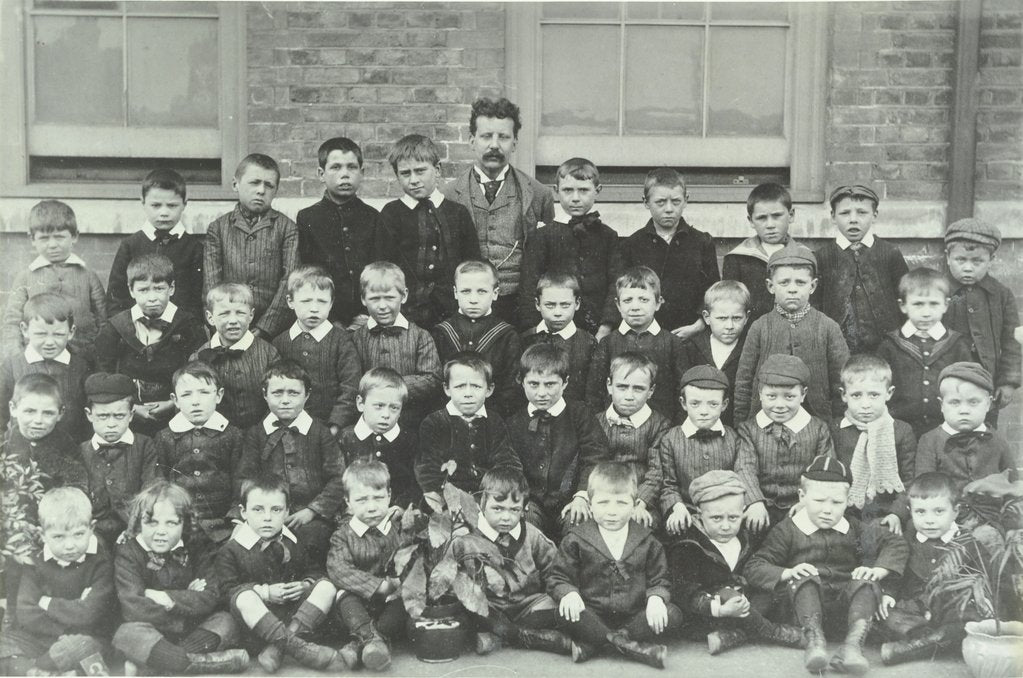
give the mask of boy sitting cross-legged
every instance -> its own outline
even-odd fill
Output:
[[[386,570],[397,549],[404,544],[399,521],[392,520],[396,512],[388,510],[391,498],[388,468],[378,460],[355,461],[346,470],[342,477],[349,515],[342,519],[332,537],[327,558],[327,573],[339,593],[333,610],[355,642],[346,649],[359,658],[364,666],[372,671],[382,671],[390,662],[390,642],[404,634],[408,618],[399,590],[400,582],[386,576]]]
[[[793,647],[801,647],[803,643],[802,631],[797,627],[774,623],[765,618],[766,606],[762,596],[752,598],[742,571],[753,552],[746,532],[742,527],[745,487],[737,474],[730,470],[711,470],[693,480],[687,490],[695,509],[695,528],[668,546],[668,560],[673,580],[673,596],[686,611],[697,618],[693,631],[706,636],[709,653],[715,655],[757,639]]]
[[[558,547],[533,525],[522,520],[529,489],[525,477],[517,469],[497,468],[486,472],[480,484],[480,498],[481,510],[475,530],[452,541],[452,549],[456,557],[481,553],[490,557],[490,562],[502,562],[499,570],[508,585],[507,591],[497,592],[487,589],[488,617],[471,616],[477,627],[476,648],[477,654],[488,654],[504,643],[516,647],[541,650],[561,654],[572,654],[571,642],[567,636],[554,629],[557,624],[557,605],[544,590]]]
[[[285,652],[306,668],[334,672],[352,668],[358,659],[347,648],[339,651],[304,640],[300,636],[316,631],[331,610],[338,590],[324,575],[323,563],[311,561],[299,537],[284,524],[289,508],[288,483],[278,475],[266,474],[244,481],[240,495],[241,524],[217,555],[214,576],[227,598],[231,612],[244,623],[249,631],[250,646],[260,650],[257,660],[263,670],[271,674],[277,672]]]
[[[606,462],[596,465],[588,480],[588,493],[594,519],[571,529],[562,540],[548,582],[548,593],[558,602],[561,626],[574,640],[573,659],[578,662],[586,660],[608,646],[632,660],[662,669],[667,650],[664,645],[655,643],[656,638],[681,625],[682,613],[670,600],[670,579],[664,550],[650,530],[632,521],[637,492],[637,481],[632,469],[621,463]]]
[[[817,456],[800,477],[799,501],[802,507],[772,529],[763,544],[744,568],[744,574],[754,588],[774,594],[774,603],[791,606],[796,621],[803,629],[806,639],[804,666],[810,673],[819,673],[829,666],[824,629],[824,616],[843,615],[847,618],[847,632],[843,644],[830,660],[830,667],[842,673],[863,674],[869,669],[869,662],[861,651],[882,595],[880,582],[892,574],[902,575],[908,555],[908,548],[904,541],[878,524],[862,524],[856,518],[844,518],[852,477],[847,466],[834,458]]]
[[[243,650],[226,650],[239,639],[237,624],[228,611],[217,611],[220,594],[215,581],[200,565],[200,554],[196,553],[187,533],[192,516],[190,495],[184,488],[166,481],[156,481],[133,498],[125,541],[118,545],[115,563],[116,588],[124,621],[114,634],[113,645],[128,657],[128,664],[143,665],[163,675],[237,673],[249,666],[249,655]]]

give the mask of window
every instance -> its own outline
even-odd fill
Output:
[[[546,178],[566,158],[582,154],[606,169],[626,194],[609,185],[611,198],[636,199],[635,186],[650,167],[671,166],[684,170],[693,185],[693,198],[707,200],[743,200],[752,183],[774,179],[790,185],[801,199],[823,199],[821,141],[825,61],[823,47],[825,22],[822,7],[780,3],[598,3],[552,2],[517,6],[509,22],[508,54],[511,92],[519,92],[529,138],[520,140],[520,157],[529,155],[539,177]]]
[[[23,92],[25,97],[10,97],[2,112],[14,125],[17,166],[5,161],[4,184],[30,192],[70,181],[91,194],[117,195],[117,185],[130,184],[136,192],[139,176],[159,162],[179,169],[191,183],[219,188],[229,182],[240,144],[239,131],[243,126],[243,107],[239,97],[239,56],[243,51],[240,8],[214,2],[148,2],[97,0],[27,0],[19,13],[7,2],[3,22],[4,57],[12,57],[4,79],[4,92]],[[18,87],[6,86],[19,77]]]

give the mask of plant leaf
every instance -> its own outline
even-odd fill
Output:
[[[437,549],[443,546],[452,537],[453,525],[451,517],[446,514],[435,514],[432,515],[428,524],[428,529],[430,544],[433,549]]]
[[[436,601],[449,591],[458,572],[457,562],[449,553],[441,560],[435,564],[429,578],[428,596],[430,600]]]
[[[507,593],[509,586],[503,573],[490,565],[484,564],[482,568],[488,587],[493,594],[500,595]]]
[[[399,578],[405,577],[409,562],[418,548],[420,544],[413,543],[397,550],[393,558],[394,564],[394,571]]]
[[[465,609],[471,613],[476,614],[483,617],[487,616],[489,607],[485,593],[482,587],[464,572],[459,571],[456,576],[453,583],[453,589],[456,596]]]
[[[443,486],[443,493],[445,501],[449,511],[459,520],[472,527],[477,524],[479,516],[479,508],[476,502],[472,496],[449,482],[445,482]]]
[[[422,559],[416,559],[408,573],[402,581],[401,594],[406,609],[410,617],[415,619],[421,616],[427,602],[427,578],[424,564]]]

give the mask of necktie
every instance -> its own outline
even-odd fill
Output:
[[[973,453],[981,442],[990,439],[993,435],[988,431],[969,431],[956,433],[949,438],[945,446],[947,452],[956,452],[966,455]]]
[[[214,364],[227,358],[237,358],[243,355],[244,350],[229,348],[220,346],[218,347],[210,347],[199,351],[198,356],[201,361]]]
[[[503,180],[492,180],[483,184],[484,193],[488,204],[493,204],[496,198],[498,192],[503,184]]]
[[[691,438],[699,440],[712,440],[721,437],[721,432],[710,429],[698,429]]]
[[[271,425],[276,429],[298,431],[298,429],[294,422],[289,423],[285,423],[279,420],[275,420]]]
[[[155,241],[158,246],[163,246],[175,238],[171,235],[169,231],[160,231],[158,230],[155,235]]]
[[[773,437],[787,447],[791,446],[791,432],[788,427],[781,423],[774,422],[770,426],[770,430]]]
[[[170,323],[162,318],[152,318],[147,316],[143,316],[138,319],[139,323],[147,328],[161,332],[166,332],[170,327]]]
[[[600,217],[599,212],[591,212],[581,216],[572,216],[568,222],[569,226],[573,227],[573,231],[577,234],[582,234],[593,225],[600,223]]]
[[[98,449],[100,452],[104,452],[116,450],[120,449],[125,443],[119,441],[114,443],[100,443]]]
[[[537,410],[530,414],[531,418],[527,429],[534,432],[537,431],[540,423],[549,421],[551,418],[551,414],[545,410]]]
[[[856,242],[851,244],[850,249],[855,253],[862,249],[864,243],[860,242]]]
[[[392,325],[387,326],[377,325],[369,330],[370,334],[377,336],[390,336],[397,337],[402,335],[402,328]]]

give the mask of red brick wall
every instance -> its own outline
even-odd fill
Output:
[[[1023,64],[1023,5],[1017,0],[985,0],[982,20],[979,91],[978,96],[976,190],[977,199],[1018,200],[1023,196]]]

